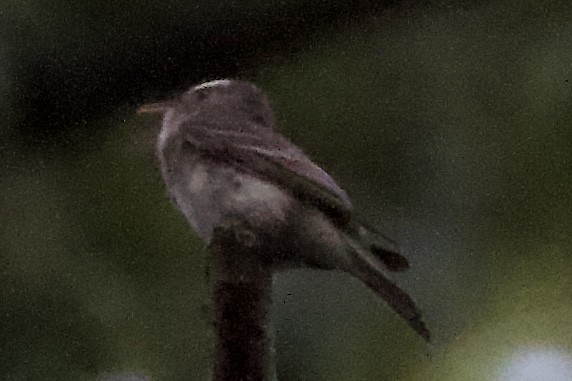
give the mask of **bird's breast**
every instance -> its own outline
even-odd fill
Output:
[[[253,229],[270,229],[280,226],[285,221],[292,197],[277,185],[239,171],[229,165],[202,161],[197,157],[190,160],[188,156],[185,161],[175,164],[175,170],[164,174],[166,182],[169,186],[169,190],[178,207],[201,238],[208,243],[212,237],[213,229],[218,226],[225,226],[237,222],[245,222]]]

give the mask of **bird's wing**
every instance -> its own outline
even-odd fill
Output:
[[[279,134],[269,129],[263,128],[258,128],[254,125],[246,125],[239,130],[210,125],[185,123],[181,128],[184,137],[192,147],[211,159],[224,161],[243,170],[277,183],[300,198],[311,202],[330,215],[347,220],[352,208],[351,201],[346,193],[327,172],[311,161],[301,150]]]

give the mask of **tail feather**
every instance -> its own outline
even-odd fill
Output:
[[[424,321],[420,311],[410,296],[382,275],[378,273],[375,278],[368,275],[361,277],[362,281],[388,303],[401,317],[405,319],[409,326],[423,338],[427,341],[430,341],[430,333]]]
[[[364,246],[368,247],[372,254],[389,270],[395,272],[400,272],[409,269],[409,262],[404,256],[399,253],[400,249],[398,244],[393,240],[372,228],[361,224],[356,228],[359,240]]]
[[[364,241],[364,237],[368,235],[372,235],[372,231],[366,228],[360,227],[360,242],[348,237],[348,242],[354,257],[349,272],[363,282],[384,300],[425,340],[430,341],[430,333],[423,320],[421,312],[411,297],[392,282],[384,275],[384,270],[399,271],[405,270],[408,266],[408,262],[402,255],[397,252],[397,245],[390,246],[387,242],[392,243],[390,240],[383,242],[385,246],[377,245],[383,241],[379,240],[373,241],[369,239]]]

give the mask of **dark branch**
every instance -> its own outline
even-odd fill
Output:
[[[214,281],[215,327],[216,336],[214,381],[271,381],[274,376],[271,345],[267,316],[270,304],[270,294],[272,279],[270,269],[261,261],[263,257],[257,244],[237,228],[216,229],[209,251],[214,259]]]

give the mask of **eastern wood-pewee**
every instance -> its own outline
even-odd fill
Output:
[[[388,278],[389,273],[403,271],[409,267],[407,259],[400,254],[398,245],[383,235],[355,220],[350,199],[344,190],[321,168],[309,159],[303,151],[277,132],[270,103],[262,91],[250,82],[224,79],[208,82],[195,86],[175,99],[141,107],[140,112],[163,112],[162,128],[156,146],[162,172],[169,194],[199,236],[208,244],[215,228],[233,221],[240,222],[247,236],[264,243],[268,247],[264,260],[274,270],[302,267],[344,271],[361,280],[389,304],[424,339],[429,340],[430,335],[413,300]]]

